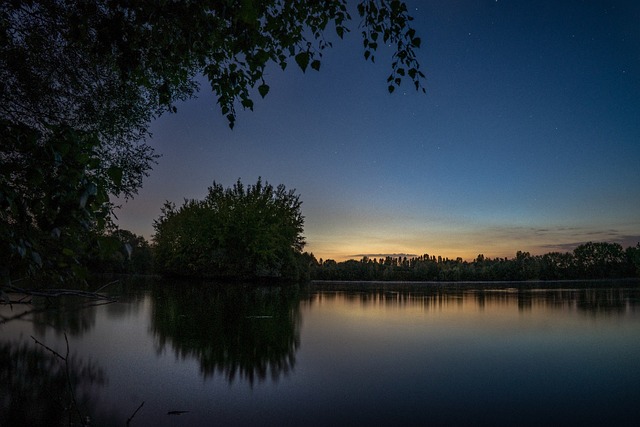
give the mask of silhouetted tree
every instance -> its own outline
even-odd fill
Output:
[[[276,188],[258,178],[257,184],[246,187],[239,181],[231,188],[226,189],[214,182],[204,200],[188,200],[178,210],[170,203],[165,204],[160,217],[154,223],[155,262],[159,271],[165,274],[251,278],[258,277],[275,277],[298,279],[307,274],[308,260],[302,257],[302,249],[305,242],[302,236],[304,219],[301,212],[301,202],[293,189],[288,192],[282,184]]]
[[[616,277],[622,271],[627,260],[625,254],[621,245],[614,243],[599,242],[599,243],[588,242],[577,247],[573,252],[578,272],[582,277],[593,278],[599,278]]]
[[[628,272],[631,274],[635,274],[636,276],[640,277],[640,243],[636,243],[638,244],[634,247],[628,247],[625,251],[629,268]]]
[[[552,252],[542,255],[532,255],[528,252],[518,251],[514,259],[502,258],[491,259],[481,254],[472,262],[468,262],[459,257],[454,260],[447,258],[425,255],[408,259],[387,257],[375,263],[364,257],[360,262],[353,260],[337,263],[332,260],[326,261],[312,269],[312,278],[327,280],[396,280],[419,281],[506,281],[586,279],[640,277],[640,243],[635,247],[629,247],[624,252],[619,244],[605,243],[590,243],[578,246],[573,253]]]
[[[551,253],[544,254],[540,259],[540,278],[544,280],[556,280],[577,277],[575,266],[575,259],[572,253],[549,252]]]

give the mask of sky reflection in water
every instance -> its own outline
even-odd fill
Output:
[[[74,360],[100,372],[105,381],[96,382],[83,410],[91,415],[95,425],[123,425],[143,400],[145,404],[132,421],[135,426],[168,425],[365,425],[456,425],[463,424],[490,425],[634,425],[638,418],[637,403],[640,399],[640,290],[634,289],[541,290],[442,288],[395,284],[373,285],[367,287],[253,288],[186,287],[151,284],[147,290],[113,289],[122,296],[120,303],[74,311],[72,302],[60,302],[64,315],[54,307],[0,324],[1,340],[8,353],[0,375],[6,378],[17,357],[12,348],[36,348],[30,335],[58,350],[64,349],[63,328],[67,331]],[[12,411],[5,398],[0,409],[0,425],[4,425]],[[1,306],[1,316],[11,317],[28,308],[13,306],[13,311]],[[8,389],[2,395],[17,398],[16,390]],[[43,383],[42,378],[26,378],[24,382]],[[190,411],[181,415],[166,415],[170,411]]]

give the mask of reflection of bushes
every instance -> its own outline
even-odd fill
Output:
[[[172,286],[156,286],[153,291],[153,331],[158,340],[160,352],[168,342],[180,357],[197,357],[204,376],[212,376],[216,371],[225,376],[230,383],[238,376],[252,384],[256,379],[263,380],[269,375],[275,380],[292,369],[295,363],[295,353],[299,345],[299,313],[297,288],[279,288],[275,287],[263,288],[236,285],[222,286],[211,285],[195,286],[188,285]]]
[[[44,335],[50,326],[58,335],[62,335],[62,331],[66,331],[73,336],[80,336],[94,327],[96,320],[96,307],[94,302],[87,302],[84,298],[68,296],[70,297],[56,298],[33,297],[33,304],[34,309],[33,316],[34,332],[39,335]]]
[[[77,412],[87,414],[90,403],[90,386],[94,384],[100,385],[104,383],[104,376],[102,371],[92,364],[83,364],[69,359],[69,378],[66,371],[64,362],[46,350],[26,343],[20,344],[6,342],[0,344],[0,426],[61,426],[75,423],[84,424],[85,420],[77,420]],[[78,412],[73,407],[73,398],[68,386],[69,379],[73,384]]]
[[[106,310],[109,317],[114,318],[136,313],[140,308],[144,295],[144,290],[152,284],[153,276],[132,276],[122,280],[115,280],[101,284],[107,287],[99,294],[108,296],[104,299],[88,299],[81,295],[67,295],[59,297],[33,296],[31,300],[33,309],[29,312],[33,319],[34,331],[37,335],[44,335],[50,327],[57,335],[61,336],[63,331],[72,336],[81,336],[96,326],[97,306],[107,304]],[[117,297],[118,304],[111,304],[116,299],[109,299],[109,295]],[[72,288],[70,292],[76,291]],[[77,291],[84,292],[82,289]]]
[[[441,286],[434,284],[390,283],[386,282],[335,282],[313,285],[309,287],[308,303],[312,304],[322,300],[338,299],[367,306],[419,307],[429,309],[470,304],[481,308],[489,305],[516,306],[520,310],[529,310],[534,306],[563,310],[575,308],[579,312],[587,314],[607,314],[622,313],[628,310],[637,310],[640,306],[640,288],[613,288],[604,283],[598,288],[594,282],[586,283],[573,282],[574,289],[543,287],[541,283],[532,282],[515,287],[509,283],[475,283]],[[558,283],[557,286],[568,284]]]

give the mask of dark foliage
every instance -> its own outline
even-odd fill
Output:
[[[86,420],[80,417],[80,413],[84,414],[94,411],[95,402],[90,398],[92,388],[105,384],[105,375],[99,367],[68,356],[66,361],[67,365],[52,353],[34,344],[30,345],[23,344],[19,345],[10,342],[0,344],[0,419],[0,425],[49,426],[85,425]],[[75,404],[79,405],[77,411],[69,409]],[[68,383],[73,383],[73,396]]]
[[[0,164],[2,171],[0,178],[0,255],[5,262],[4,279],[38,275],[48,282],[64,280],[82,273],[78,257],[87,250],[87,233],[93,228],[105,228],[109,221],[110,204],[108,193],[122,184],[119,178],[121,170],[114,166],[105,167],[97,150],[99,142],[94,136],[85,132],[78,132],[66,126],[54,127],[43,133],[23,125],[16,125],[3,121],[3,132],[0,138]]]
[[[238,285],[218,285],[209,283],[197,287],[193,283],[175,284],[164,283],[153,288],[152,330],[160,352],[166,347],[172,348],[178,357],[196,357],[204,378],[219,375],[231,383],[235,380],[245,380],[250,384],[270,378],[275,380],[291,371],[295,364],[295,354],[300,344],[300,321],[298,289],[294,286],[284,287],[261,287]]]
[[[301,271],[302,251],[305,242],[302,236],[304,219],[301,212],[301,202],[293,190],[287,191],[283,185],[275,188],[259,179],[256,184],[246,187],[239,181],[231,188],[226,189],[214,182],[204,200],[188,200],[178,209],[171,203],[166,203],[158,220],[154,221],[155,234],[153,238],[156,268],[161,274],[189,276],[237,278],[247,279],[268,277],[297,280],[305,273]]]
[[[151,247],[145,238],[120,228],[103,233],[95,233],[91,238],[94,243],[81,260],[82,264],[87,266],[89,272],[93,274],[153,274],[153,255]]]
[[[578,246],[572,253],[561,253],[555,252],[534,256],[527,252],[518,251],[515,258],[488,258],[481,254],[472,262],[464,261],[460,258],[453,260],[446,258],[426,255],[411,258],[403,257],[369,258],[365,257],[360,260],[350,260],[338,263],[333,260],[328,260],[312,263],[311,278],[319,280],[387,280],[410,281],[503,281],[548,280],[605,279],[640,277],[640,244],[625,250],[618,243],[589,243]]]

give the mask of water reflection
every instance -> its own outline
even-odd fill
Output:
[[[104,372],[94,364],[85,362],[75,357],[69,357],[67,365],[53,354],[34,343],[2,342],[0,346],[0,426],[59,426],[85,423],[87,414],[93,413],[94,402],[92,398],[95,394],[94,388],[105,383]],[[72,396],[68,382],[72,384],[74,395]]]
[[[155,280],[149,277],[133,278],[123,280],[115,280],[102,292],[108,296],[116,298],[117,304],[110,300],[100,301],[88,300],[82,297],[69,295],[61,297],[30,296],[26,297],[16,294],[11,294],[13,301],[22,301],[18,304],[7,306],[8,310],[1,310],[0,315],[0,324],[21,320],[33,323],[33,333],[38,336],[45,335],[48,330],[53,331],[59,338],[65,333],[70,336],[79,337],[88,332],[96,326],[98,307],[106,306],[106,311],[109,317],[118,318],[137,315],[146,294],[146,290]],[[103,285],[99,282],[96,288]]]
[[[379,284],[309,285],[302,288],[153,282],[136,284],[116,283],[108,291],[120,301],[111,305],[87,306],[72,298],[34,302],[34,306],[0,305],[0,425],[58,425],[76,421],[76,413],[66,411],[69,401],[63,364],[29,338],[31,334],[58,351],[65,348],[64,329],[72,337],[70,349],[96,365],[75,359],[70,366],[82,413],[91,415],[92,425],[123,425],[142,401],[146,402],[131,425],[282,425],[284,419],[288,425],[550,425],[627,424],[640,397],[639,337],[640,290],[633,288],[567,286],[543,289],[512,284],[449,286],[387,283]],[[172,410],[189,410],[178,417],[166,414]]]
[[[157,349],[160,353],[168,344],[181,358],[195,357],[199,362],[202,375],[206,378],[218,373],[224,376],[230,384],[237,378],[244,379],[252,386],[255,380],[261,381],[269,377],[275,381],[292,370],[295,364],[295,354],[300,344],[300,317],[298,287],[259,287],[232,285],[225,286],[206,284],[199,286],[178,283],[171,285],[163,284],[152,288],[151,329],[157,340]]]
[[[462,286],[448,288],[430,285],[387,285],[383,286],[369,285],[352,286],[323,284],[311,288],[307,298],[309,303],[321,303],[326,300],[339,299],[348,302],[357,303],[364,307],[375,307],[420,308],[427,310],[459,307],[457,308],[471,310],[482,310],[495,307],[514,307],[521,311],[528,311],[534,308],[543,309],[572,310],[582,313],[596,315],[621,314],[638,310],[640,306],[640,290],[636,288],[613,288],[609,287],[578,289],[549,289],[502,287],[480,287],[474,288]]]
[[[59,335],[65,332],[71,336],[80,336],[95,327],[96,321],[96,308],[101,303],[89,302],[80,297],[48,298],[39,297],[33,299],[33,317],[34,333],[37,335],[44,335],[49,327]]]

